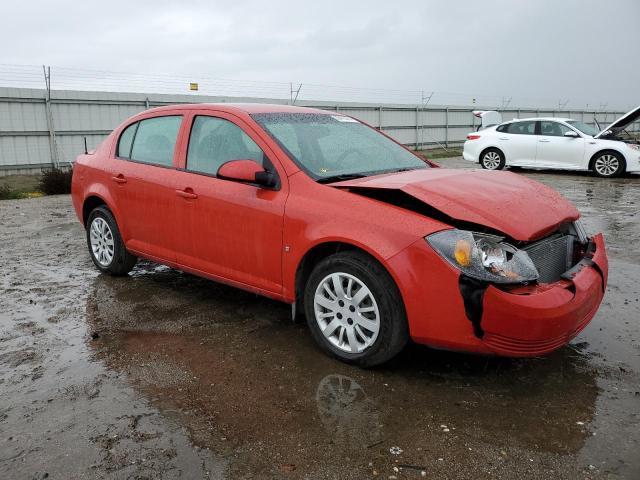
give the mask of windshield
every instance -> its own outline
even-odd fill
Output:
[[[570,121],[565,122],[567,123],[580,131],[585,134],[590,136],[594,136],[598,134],[599,133],[597,129],[592,126],[579,121],[570,120]]]
[[[338,115],[307,113],[268,113],[251,115],[291,157],[305,171],[318,181],[340,180],[340,177],[350,178],[408,169],[428,168],[428,164],[415,155],[371,128],[349,117]]]

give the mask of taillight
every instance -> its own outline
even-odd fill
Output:
[[[467,140],[473,140],[478,139],[482,136],[474,134],[470,134],[466,136]]]

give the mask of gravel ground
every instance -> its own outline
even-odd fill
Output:
[[[351,479],[374,478],[567,478],[640,478],[640,253],[639,190],[637,177],[603,180],[585,174],[521,172],[557,189],[578,205],[589,231],[605,231],[610,257],[610,283],[602,306],[591,325],[568,346],[542,359],[512,360],[439,352],[414,344],[384,368],[362,371],[325,357],[317,350],[304,326],[290,323],[288,306],[143,261],[127,279],[98,275],[87,254],[83,231],[73,214],[68,195],[0,203],[0,479],[61,478],[332,478]],[[466,169],[473,166],[458,159],[442,159],[441,165]]]

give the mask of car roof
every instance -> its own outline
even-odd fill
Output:
[[[267,113],[307,113],[326,114],[335,113],[314,108],[277,104],[249,103],[202,103],[200,104],[176,104],[159,107],[148,110],[145,112],[158,112],[166,110],[174,110],[178,109],[191,110],[216,110],[231,113],[244,113],[248,114]]]
[[[520,121],[561,121],[565,122],[569,121],[573,121],[575,119],[560,117],[531,117],[529,118],[515,118],[506,122],[502,122],[504,123],[508,123]]]

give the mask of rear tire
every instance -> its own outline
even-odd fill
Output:
[[[405,309],[399,290],[390,275],[376,260],[361,252],[348,251],[331,255],[318,263],[307,280],[304,295],[304,303],[307,322],[314,339],[325,352],[345,362],[363,367],[369,367],[381,364],[391,359],[403,349],[409,338]]]
[[[126,249],[121,237],[116,221],[109,209],[106,206],[102,205],[95,208],[89,215],[86,226],[86,233],[87,243],[91,257],[95,265],[101,271],[116,276],[122,276],[128,274],[137,262],[137,258],[129,253]]]
[[[604,151],[596,154],[591,161],[590,169],[598,176],[605,178],[611,178],[620,176],[626,170],[626,164],[624,158],[619,153],[611,151]]]
[[[482,152],[480,159],[480,164],[483,169],[492,170],[500,170],[504,169],[505,165],[505,156],[499,149],[495,148],[489,148]]]

